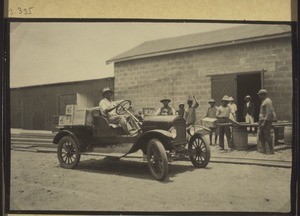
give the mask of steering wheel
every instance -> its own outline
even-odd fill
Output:
[[[131,106],[131,101],[129,100],[125,100],[123,101],[117,105],[116,109],[116,113],[119,115],[122,115],[126,113],[126,109],[127,111]]]

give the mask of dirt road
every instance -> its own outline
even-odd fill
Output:
[[[149,172],[147,164],[140,159],[123,159],[119,161],[107,161],[103,157],[89,156],[82,156],[78,169],[72,170],[63,169],[59,165],[55,153],[37,153],[17,151],[11,151],[11,210],[45,210],[122,211],[261,211],[288,212],[290,208],[290,181],[291,169],[285,168],[274,168],[257,166],[211,163],[204,169],[194,169],[190,162],[173,162],[170,167],[168,180],[164,182],[159,182],[153,179]]]

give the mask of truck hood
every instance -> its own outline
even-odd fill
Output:
[[[145,131],[149,130],[158,129],[169,130],[174,124],[174,122],[185,122],[185,120],[177,116],[146,116],[143,121],[142,126],[143,130]]]

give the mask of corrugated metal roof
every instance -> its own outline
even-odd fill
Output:
[[[147,41],[136,47],[127,51],[108,60],[107,63],[122,61],[133,59],[141,58],[149,56],[154,56],[158,55],[167,54],[172,50],[172,53],[189,51],[195,49],[200,49],[204,46],[211,45],[220,46],[232,41],[236,42],[240,41],[241,42],[246,40],[253,39],[264,38],[276,35],[280,35],[291,32],[290,26],[286,25],[256,25],[248,24],[248,25],[224,29],[201,33],[192,34],[188,35],[162,39]]]

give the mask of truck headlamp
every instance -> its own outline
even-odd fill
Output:
[[[195,133],[195,127],[194,126],[190,126],[189,131],[189,133],[192,137]]]
[[[177,131],[175,127],[171,127],[173,128],[170,128],[169,132],[171,133],[172,138],[175,138],[177,135]]]

